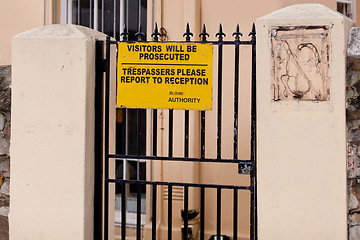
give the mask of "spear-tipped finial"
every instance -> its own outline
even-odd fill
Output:
[[[222,25],[221,23],[219,27],[219,31],[218,34],[217,32],[215,36],[219,38],[219,42],[222,42],[223,41],[223,37],[226,37],[226,35],[223,31],[222,29]]]
[[[139,24],[138,32],[134,35],[137,37],[137,41],[142,41],[145,36],[145,32],[144,34],[141,30],[141,27],[142,29],[141,24]]]
[[[124,24],[124,29],[122,33],[120,35],[122,36],[122,40],[125,41],[129,40],[128,39],[128,36],[129,34],[127,30],[127,26],[128,25]]]
[[[206,27],[204,23],[203,25],[202,31],[199,35],[199,37],[201,37],[203,42],[205,42],[208,40],[205,38],[209,37],[209,35],[206,31]]]
[[[254,22],[252,26],[252,31],[249,33],[249,37],[250,35],[252,37],[252,41],[255,41],[256,37],[256,33],[255,26]]]
[[[234,36],[235,36],[235,41],[238,41],[236,42],[240,41],[240,36],[244,36],[243,35],[239,30],[239,24],[237,24],[236,29],[236,31],[231,35]]]
[[[158,28],[157,23],[155,23],[155,27],[154,31],[151,36],[153,37],[153,40],[157,42],[159,38],[157,37],[162,35],[160,33],[158,30]]]
[[[189,22],[188,24],[187,22],[186,31],[183,35],[183,37],[186,37],[186,41],[189,42],[190,40],[190,36],[193,36],[193,33],[190,32]]]

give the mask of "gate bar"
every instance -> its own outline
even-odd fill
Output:
[[[221,188],[219,187],[217,187],[217,239],[220,239],[221,233]]]
[[[169,146],[168,152],[169,150],[168,154],[169,158],[172,158],[173,153],[172,149],[173,151],[173,109],[169,109],[169,139],[168,148]]]
[[[186,240],[188,239],[188,196],[189,198],[188,191],[188,186],[184,186],[184,214],[183,219],[184,223],[183,234],[183,239]]]
[[[104,152],[105,156],[104,171],[105,184],[104,191],[105,196],[104,197],[104,233],[107,239],[108,237],[108,233],[109,211],[109,185],[107,181],[105,180],[109,178],[109,107],[109,101],[110,95],[109,97],[110,87],[110,38],[108,35],[106,38],[106,71],[107,73],[105,79],[105,120],[104,118],[105,124],[105,129]]]
[[[118,158],[135,159],[154,160],[171,161],[175,161],[196,162],[211,162],[216,163],[214,162],[223,163],[237,163],[251,166],[252,164],[251,160],[247,160],[227,159],[220,159],[204,158],[206,159],[195,158],[171,157],[151,156],[139,155],[141,156],[133,155],[113,154],[109,154],[108,158]]]
[[[122,183],[121,186],[121,233],[122,239],[126,239],[126,183]]]
[[[234,196],[232,197],[234,197],[233,210],[233,239],[237,239],[238,216],[237,217],[238,211],[238,189],[234,189],[234,193],[233,191]]]
[[[200,240],[204,240],[204,236],[205,218],[205,190],[204,186],[202,186],[200,192],[200,224]]]
[[[221,159],[221,129],[222,123],[221,119],[222,115],[222,68],[223,46],[222,44],[223,40],[223,36],[227,36],[223,33],[222,29],[222,25],[220,24],[219,28],[219,32],[215,35],[219,38],[218,40],[219,44],[218,49],[218,101],[217,122],[217,159]]]
[[[189,110],[185,110],[185,128],[184,135],[185,133],[184,140],[184,157],[187,158],[189,157],[189,121]],[[186,32],[182,36],[186,38],[185,42],[190,42],[190,36],[194,36],[193,35],[190,31],[190,28],[188,23],[186,27]]]
[[[156,209],[157,193],[157,185],[155,184],[153,184],[153,194],[152,211],[152,240],[156,240]],[[125,239],[124,237],[123,239]]]
[[[236,30],[233,34],[234,37],[235,35],[235,42],[237,43],[235,46],[235,63],[234,84],[234,134],[233,153],[233,157],[234,159],[238,159],[238,111],[239,91],[239,45],[238,43],[240,40],[239,36],[242,35],[239,31],[239,25],[237,25]]]
[[[141,185],[139,182],[137,185],[137,222],[136,226],[137,240],[141,240]]]
[[[95,95],[95,158],[95,162],[94,166],[96,170],[94,174],[94,181],[95,179],[94,188],[94,239],[101,239],[102,235],[102,219],[103,215],[102,207],[103,201],[102,197],[103,193],[103,178],[101,170],[103,169],[103,129],[103,100],[104,96],[103,92],[104,88],[103,83],[103,77],[104,73],[103,64],[103,54],[104,46],[103,41],[96,41],[96,72]]]
[[[250,98],[252,99],[251,108],[251,160],[253,164],[250,177],[251,185],[253,188],[251,191],[251,201],[250,205],[251,209],[250,220],[250,239],[257,239],[257,213],[256,215],[257,209],[257,198],[255,194],[256,190],[256,36],[255,23],[252,27],[252,32],[248,35],[252,37],[251,41],[252,43],[252,77],[251,81],[252,81],[251,93],[252,97]]]
[[[184,133],[185,131],[184,142],[185,140],[184,145],[184,157],[187,158],[189,157],[189,110],[185,110],[185,129]]]
[[[205,157],[205,112],[203,109],[201,112],[201,159],[203,160]],[[203,26],[202,31],[199,35],[200,38],[201,36],[201,41],[202,43],[206,43],[207,41],[207,37],[209,37],[209,35],[206,31],[206,27],[204,23]]]
[[[169,184],[168,189],[168,240],[171,240],[172,238],[172,186],[173,185]]]
[[[180,186],[185,187],[183,186],[192,187],[200,187],[211,188],[218,189],[216,188],[227,189],[232,189],[247,190],[252,191],[254,188],[251,186],[242,186],[228,185],[208,184],[189,183],[173,182],[149,181],[141,180],[140,181],[134,180],[112,179],[108,179],[107,182],[110,183],[118,183],[135,184],[139,183],[141,184],[152,185],[156,184],[157,185],[163,186],[167,186],[170,184],[174,186]]]

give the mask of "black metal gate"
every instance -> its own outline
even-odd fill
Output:
[[[216,221],[216,233],[213,239],[226,239],[221,237],[221,212],[222,190],[227,189],[233,192],[233,221],[232,239],[238,239],[238,197],[239,191],[246,191],[250,193],[250,240],[256,239],[256,158],[255,154],[256,146],[255,130],[256,126],[256,114],[255,101],[256,97],[255,86],[255,66],[256,62],[255,55],[256,47],[255,26],[253,25],[249,41],[242,41],[238,25],[233,35],[234,41],[224,41],[225,34],[220,23],[219,33],[216,33],[217,41],[208,41],[205,25],[200,35],[201,39],[200,43],[211,43],[217,47],[217,100],[217,151],[216,158],[208,158],[205,154],[206,145],[205,140],[205,111],[201,111],[201,135],[200,139],[201,153],[199,158],[189,157],[189,110],[184,110],[184,143],[183,156],[173,156],[174,111],[169,108],[168,137],[168,156],[159,156],[157,149],[158,138],[157,133],[157,127],[158,109],[152,109],[152,144],[151,155],[142,154],[140,148],[140,136],[145,133],[141,133],[140,123],[141,109],[137,110],[137,139],[137,153],[132,155],[123,153],[117,154],[110,152],[109,147],[110,75],[110,46],[118,43],[107,38],[106,45],[105,60],[103,56],[102,48],[103,42],[97,42],[97,52],[96,117],[96,142],[95,205],[95,228],[94,233],[95,239],[108,239],[109,215],[109,189],[109,184],[119,184],[121,196],[125,196],[126,186],[136,186],[136,239],[141,240],[141,196],[142,186],[150,186],[152,192],[151,197],[152,240],[156,240],[157,199],[158,186],[168,186],[168,230],[167,239],[173,239],[172,230],[173,208],[172,210],[173,187],[182,187],[184,192],[183,205],[183,220],[182,239],[190,239],[188,235],[189,207],[189,188],[198,188],[200,192],[200,208],[199,215],[200,223],[199,240],[205,240],[205,209],[206,189],[216,189],[217,214]],[[140,159],[148,161],[172,161],[222,163],[232,164],[237,167],[239,174],[246,174],[250,176],[250,184],[246,186],[223,185],[177,182],[168,182],[118,179],[109,177],[109,162],[118,159]],[[252,69],[251,80],[251,140],[250,159],[238,159],[239,107],[239,57],[240,47],[251,47],[252,60],[250,58]],[[228,159],[222,158],[222,112],[223,84],[234,84],[233,101],[233,149],[232,158]],[[234,74],[232,79],[223,79],[223,46],[234,46]],[[127,234],[126,217],[126,197],[121,197],[121,239],[126,239]],[[190,42],[193,35],[187,25],[184,35],[186,42]],[[161,35],[156,26],[152,35],[154,42],[158,42]],[[138,41],[143,41],[145,34],[140,31],[136,34]],[[127,41],[128,32],[122,33],[123,41]],[[122,111],[122,119],[126,119],[126,111]],[[123,123],[123,132],[127,131],[127,126]],[[125,149],[125,141],[122,141],[123,146]]]

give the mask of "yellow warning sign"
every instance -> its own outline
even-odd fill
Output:
[[[117,84],[117,107],[139,108],[184,109],[210,110],[212,107],[212,76],[213,46],[209,43],[159,43],[155,42],[147,43],[134,43],[118,42],[118,49]]]

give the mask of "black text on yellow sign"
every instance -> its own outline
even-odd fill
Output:
[[[212,44],[192,43],[132,43],[118,42],[117,91],[117,107],[140,108],[183,109],[210,110],[212,107],[212,72],[213,50]]]

